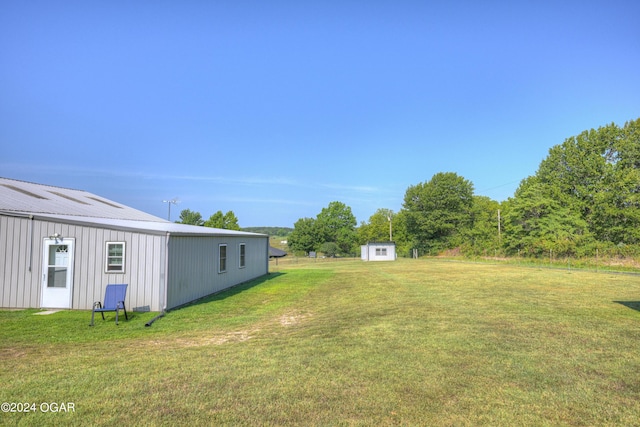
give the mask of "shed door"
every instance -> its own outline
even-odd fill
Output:
[[[43,266],[42,297],[41,307],[46,308],[71,308],[72,301],[73,269],[74,239],[65,238],[63,239],[45,239],[44,243]]]

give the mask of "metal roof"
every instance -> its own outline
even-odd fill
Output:
[[[0,210],[37,214],[56,214],[89,217],[151,221],[158,221],[159,218],[138,210],[104,198],[85,191],[51,186],[4,178],[0,178]]]
[[[115,229],[137,230],[153,233],[169,233],[177,235],[208,236],[267,236],[262,234],[173,223],[136,209],[121,204],[85,191],[45,185],[10,179],[0,177],[0,214],[24,216],[31,216],[35,218],[74,224],[95,225]]]

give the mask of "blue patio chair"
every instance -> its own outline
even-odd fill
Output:
[[[100,312],[102,316],[103,320],[105,320],[104,316],[104,312],[115,311],[116,315],[115,322],[117,326],[118,322],[118,318],[119,310],[123,310],[127,321],[128,319],[124,301],[128,284],[108,284],[105,293],[104,303],[99,302],[94,302],[90,326],[94,326],[94,316],[96,312]]]

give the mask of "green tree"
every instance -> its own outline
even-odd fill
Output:
[[[332,242],[324,242],[326,243],[321,244],[319,250],[321,252],[326,256],[329,257],[334,257],[340,253],[340,249],[336,243]]]
[[[201,226],[205,222],[203,222],[201,214],[199,212],[195,212],[188,209],[185,209],[181,211],[179,219],[176,223],[186,224],[193,225]]]
[[[316,224],[320,239],[320,243],[332,242],[337,244],[341,252],[345,254],[353,252],[357,240],[356,229],[357,221],[350,208],[341,202],[333,201],[317,215]]]
[[[231,230],[240,230],[237,218],[233,211],[229,211],[224,214],[220,210],[213,214],[212,214],[208,220],[204,222],[204,226],[214,228],[226,229]]]
[[[502,231],[498,225],[498,212],[501,208],[500,203],[485,196],[473,196],[473,203],[471,211],[471,218],[472,226],[468,233],[467,241],[465,245],[465,252],[470,252],[476,254],[481,254],[501,248],[501,236],[498,234]]]
[[[413,247],[413,240],[409,237],[406,224],[406,212],[402,210],[392,216],[392,236],[396,246],[396,252],[398,256],[411,256],[411,251]]]
[[[224,214],[223,221],[223,227],[224,229],[233,230],[240,230],[240,227],[238,223],[238,219],[234,212],[230,210]]]
[[[214,228],[218,228],[222,229],[224,224],[224,217],[223,213],[220,210],[210,216],[209,219],[204,222],[204,226],[207,227]]]
[[[622,129],[614,124],[583,132],[576,136],[566,139],[563,144],[552,147],[547,158],[543,160],[535,176],[540,185],[537,191],[554,200],[561,207],[579,215],[587,223],[589,230],[599,241],[617,244],[640,244],[640,119],[626,123]]]
[[[363,222],[358,229],[358,242],[361,244],[365,244],[368,242],[381,242],[393,239],[393,218],[394,214],[392,210],[388,209],[380,208],[374,214],[370,216],[368,223]]]
[[[307,253],[315,250],[321,244],[316,225],[316,220],[312,218],[300,218],[294,225],[294,229],[288,237],[288,245],[291,250],[295,252]]]
[[[523,255],[544,256],[550,251],[559,256],[575,255],[581,247],[590,242],[591,237],[588,231],[587,222],[582,219],[579,213],[562,204],[558,199],[550,195],[546,186],[542,184],[533,176],[523,181],[517,191],[514,198],[508,200],[505,204],[504,223],[505,227],[504,240],[505,246],[512,255],[517,251]]]
[[[403,207],[406,213],[406,224],[408,234],[412,237],[417,248],[423,250],[440,250],[455,247],[461,244],[471,225],[471,211],[473,204],[473,184],[469,181],[452,172],[435,174],[430,181],[409,187],[405,194]]]
[[[640,244],[640,119],[627,123],[618,133],[613,135],[612,149],[607,153],[608,173],[601,179],[599,188],[594,198],[591,220],[593,232],[599,240],[612,243],[616,245]]]

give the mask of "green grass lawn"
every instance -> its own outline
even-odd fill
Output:
[[[132,319],[115,326],[112,314],[89,328],[90,312],[65,311],[45,316],[33,315],[38,310],[0,311],[0,402],[36,403],[35,413],[0,413],[0,425],[502,425],[554,426],[640,425],[640,276],[440,261],[400,259],[396,262],[326,261],[280,262],[271,275],[170,313],[149,327],[144,326],[156,313],[135,313]],[[73,404],[74,412],[42,412],[41,403]]]

